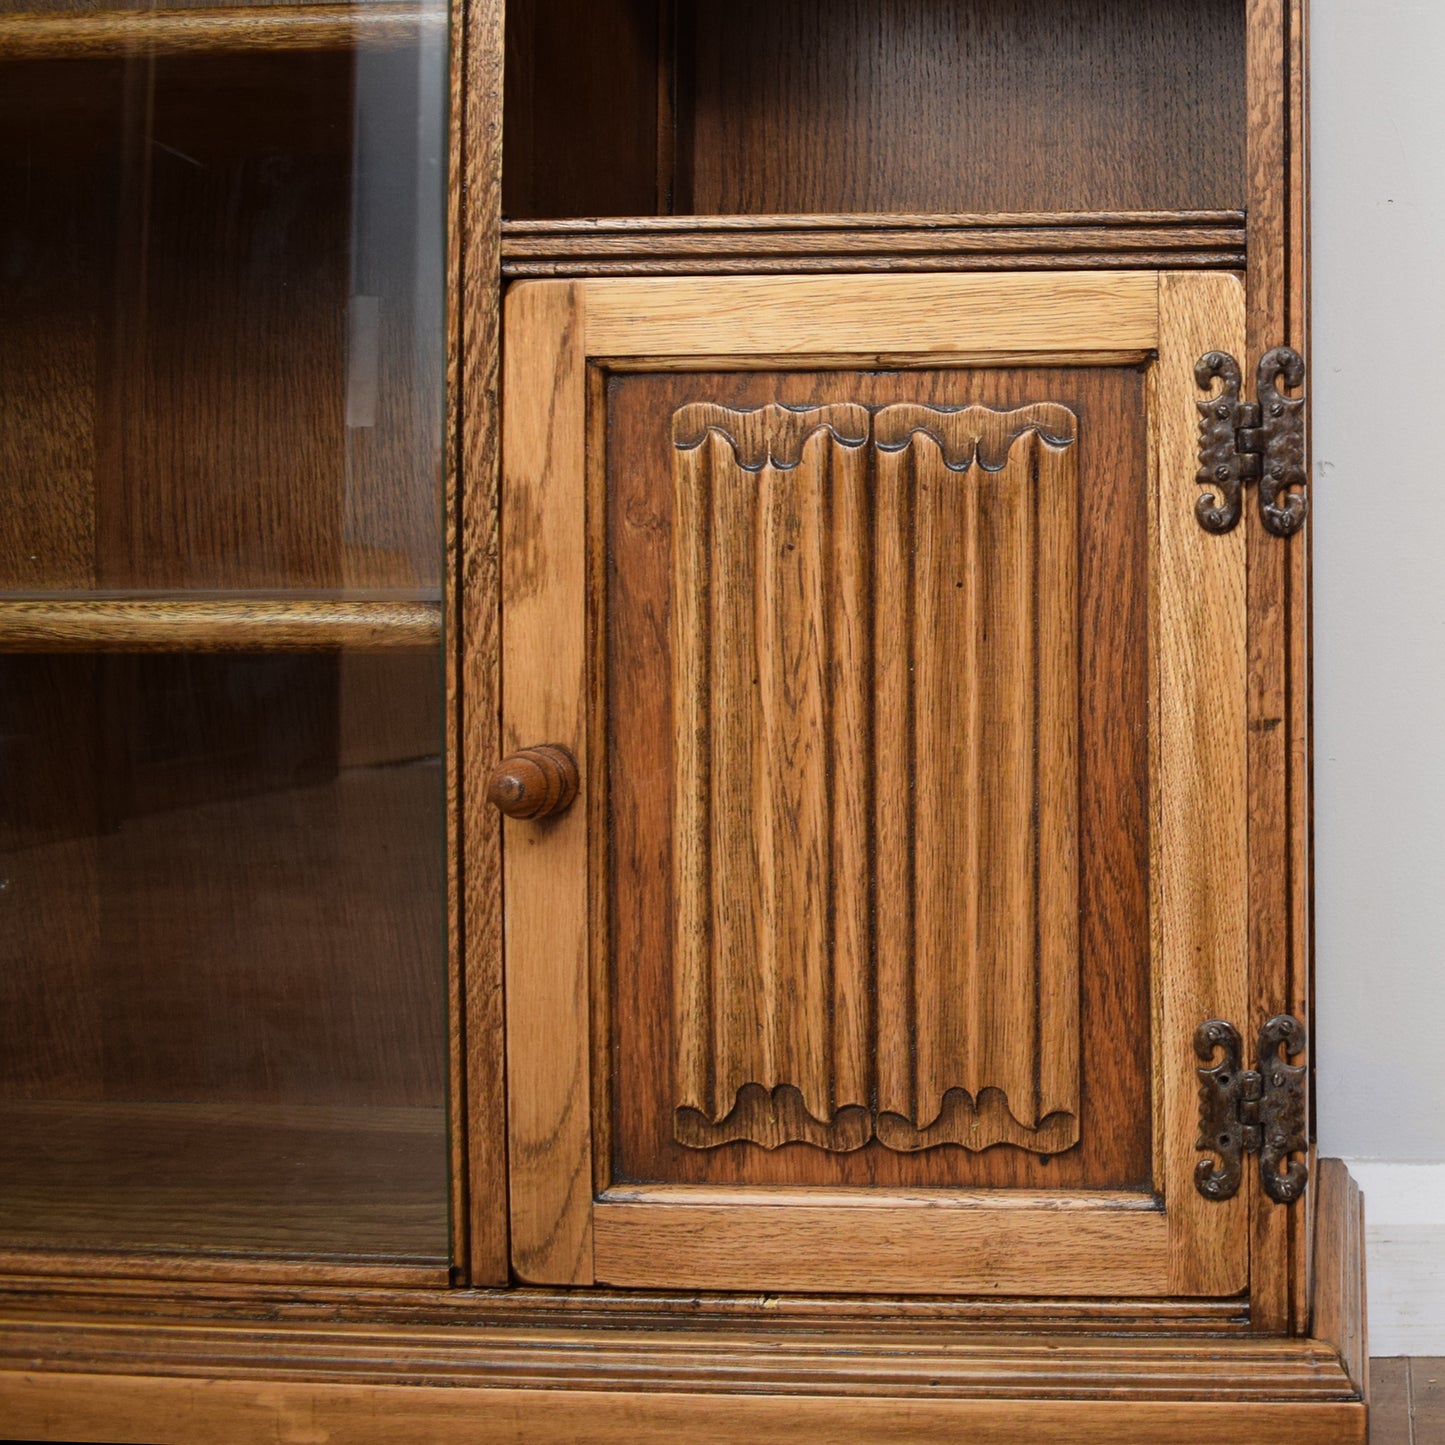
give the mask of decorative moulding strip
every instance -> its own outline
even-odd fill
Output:
[[[1109,217],[708,217],[505,223],[502,266],[507,277],[649,274],[733,274],[746,271],[814,273],[891,269],[907,271],[1092,268],[1242,268],[1246,258],[1246,231],[1237,213],[1184,213]]]
[[[854,1398],[984,1399],[1001,1396],[1066,1399],[1140,1399],[1351,1401],[1356,1393],[1330,1349],[1311,1341],[1218,1340],[1205,1352],[1191,1339],[1087,1339],[1050,1333],[1006,1338],[912,1333],[876,1325],[825,1337],[768,1326],[710,1329],[626,1327],[603,1331],[556,1324],[542,1329],[458,1326],[442,1332],[424,1325],[397,1324],[375,1332],[334,1324],[279,1321],[259,1332],[246,1323],[210,1325],[163,1316],[153,1321],[0,1320],[0,1378],[13,1388],[11,1373],[52,1368],[58,1373],[121,1372],[197,1380],[214,1390],[220,1376],[255,1386],[266,1377],[360,1386],[367,1382],[410,1388],[569,1390],[699,1393],[722,1397],[847,1395]],[[679,1438],[717,1439],[706,1428]],[[250,1435],[243,1438],[296,1439],[298,1435]],[[502,1436],[479,1436],[473,1417],[468,1441]],[[597,1439],[568,1433],[547,1439]],[[202,1432],[181,1439],[212,1439]]]
[[[885,272],[901,274],[1009,271],[1114,270],[1244,270],[1246,254],[1242,251],[1065,252],[916,255],[837,255],[788,257],[741,255],[673,259],[575,260],[571,259],[505,260],[503,270],[505,280],[640,276],[809,275]]]
[[[1247,1299],[966,1299],[905,1297],[892,1293],[865,1297],[834,1294],[751,1296],[729,1293],[589,1290],[584,1299],[574,1291],[518,1288],[470,1289],[372,1284],[361,1294],[328,1263],[314,1269],[305,1281],[279,1267],[263,1278],[245,1261],[214,1261],[210,1273],[174,1274],[108,1267],[118,1256],[7,1252],[0,1256],[0,1318],[12,1322],[51,1317],[56,1310],[114,1319],[166,1316],[199,1324],[275,1319],[281,1305],[292,1322],[386,1327],[393,1323],[422,1328],[471,1325],[584,1328],[625,1323],[631,1328],[674,1327],[678,1318],[715,1324],[805,1324],[810,1331],[840,1331],[887,1322],[895,1331],[930,1333],[941,1327],[1119,1334],[1130,1333],[1221,1336],[1249,1330]]]
[[[1235,210],[1198,211],[930,213],[919,214],[850,213],[745,215],[689,215],[685,216],[510,220],[502,221],[503,238],[557,234],[599,235],[647,232],[679,233],[703,231],[834,230],[925,229],[976,227],[1097,227],[1196,226],[1244,228],[1246,213]]]

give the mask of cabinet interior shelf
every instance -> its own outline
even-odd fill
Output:
[[[443,35],[447,19],[443,9],[386,1],[368,4],[291,4],[183,9],[13,14],[0,16],[0,60],[105,59],[140,54],[161,56],[209,53],[343,50],[359,44],[387,48],[415,43],[425,31]]]
[[[441,638],[442,612],[437,600],[222,597],[0,599],[0,652],[126,651],[137,652],[309,651],[344,648],[374,651],[435,646]]]
[[[436,1243],[445,1236],[447,1206],[441,1144],[445,1123],[438,1108],[277,1105],[250,1101],[201,1103],[43,1100],[9,1100],[0,1102],[0,1250],[100,1249],[178,1254],[214,1253],[218,1237],[227,1240],[225,1254],[411,1268],[428,1285],[446,1268]]]
[[[502,258],[505,277],[692,274],[1127,268],[1242,269],[1246,260],[1245,215],[1237,211],[1099,213],[1015,213],[952,215],[819,215],[628,217],[601,219],[519,220],[503,222]]]

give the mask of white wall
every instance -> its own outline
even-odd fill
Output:
[[[1318,1102],[1321,1151],[1348,1159],[1391,1161],[1415,1167],[1364,1169],[1370,1230],[1372,1349],[1445,1354],[1445,1270],[1420,1271],[1418,1260],[1445,1256],[1445,1169],[1420,1167],[1445,1161],[1445,78],[1445,4],[1440,0],[1312,0],[1313,304],[1316,856]]]

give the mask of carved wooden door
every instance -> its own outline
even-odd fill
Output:
[[[509,749],[561,743],[578,759],[582,787],[573,807],[551,820],[508,820],[505,838],[506,999],[513,1262],[519,1278],[536,1283],[661,1288],[1079,1296],[1230,1295],[1247,1287],[1247,1201],[1208,1202],[1195,1190],[1195,1025],[1245,1013],[1245,567],[1242,534],[1211,536],[1196,522],[1196,357],[1243,346],[1243,289],[1230,274],[525,281],[509,291],[504,322],[503,726]]]

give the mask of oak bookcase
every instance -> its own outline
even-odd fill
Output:
[[[0,267],[0,780],[0,1435],[44,1440],[528,1441],[1211,1441],[1245,1425],[1300,1442],[1365,1441],[1367,1389],[1360,1193],[1311,1143],[1307,106],[1307,0],[482,0],[112,9],[26,2],[0,11]]]

